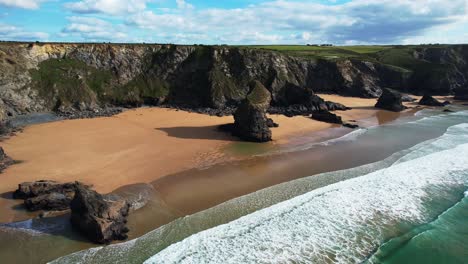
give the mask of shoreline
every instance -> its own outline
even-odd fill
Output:
[[[91,186],[100,193],[108,193],[125,186],[142,183],[152,183],[164,178],[194,170],[208,168],[217,164],[240,161],[254,156],[272,152],[280,152],[301,144],[319,142],[340,137],[352,131],[333,124],[319,122],[303,116],[289,117],[277,115],[270,115],[281,127],[272,129],[274,142],[263,144],[242,142],[227,134],[217,130],[217,126],[226,123],[233,122],[232,116],[217,117],[164,108],[140,108],[123,112],[115,116],[90,119],[63,120],[27,126],[22,132],[3,141],[3,146],[12,159],[22,161],[1,173],[0,206],[7,213],[0,215],[0,223],[24,220],[32,215],[15,209],[22,202],[9,199],[11,194],[21,182],[41,180],[55,180],[61,182],[80,181]],[[377,99],[364,99],[353,105],[356,109],[338,112],[346,122],[353,119],[360,125],[364,127],[383,124],[414,113],[410,110],[402,113],[393,113],[371,107]],[[358,98],[324,95],[325,99],[330,99],[347,105]],[[246,191],[255,191],[255,188],[247,187]],[[265,187],[264,183],[256,186]]]

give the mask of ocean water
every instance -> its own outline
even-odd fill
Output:
[[[361,131],[345,140],[358,140],[362,137],[385,136],[404,136],[418,131],[444,129],[443,135],[398,152],[381,161],[351,169],[317,175],[282,184],[236,199],[202,212],[182,218],[134,240],[121,244],[87,250],[57,259],[54,263],[267,263],[460,263],[467,259],[468,231],[467,211],[468,169],[468,112],[459,112],[447,115],[430,116],[394,127],[369,129],[365,134]]]
[[[400,161],[389,167],[372,173],[324,187],[246,216],[230,223],[210,229],[192,236],[165,249],[149,259],[144,263],[334,263],[359,263],[366,260],[375,250],[380,249],[368,262],[379,263],[382,255],[384,260],[391,257],[387,254],[380,254],[386,247],[379,249],[380,245],[393,238],[409,232],[410,241],[421,233],[413,231],[426,225],[458,203],[464,203],[464,193],[468,188],[468,124],[461,124],[450,128],[446,135],[426,146],[409,153]],[[453,256],[447,257],[454,264],[458,258],[462,260],[466,251],[462,250]],[[454,144],[450,139],[454,134],[457,142],[461,143],[460,137],[465,139],[463,144]],[[392,263],[410,262],[411,258],[403,258]],[[458,240],[449,238],[445,243],[454,242],[456,247]],[[468,219],[461,219],[466,228]],[[443,228],[450,228],[449,224],[443,224]],[[447,150],[442,142],[447,142]],[[416,247],[422,244],[414,242]],[[394,252],[389,255],[397,254],[402,252]],[[408,155],[413,158],[406,160]],[[430,242],[427,250],[431,249]]]

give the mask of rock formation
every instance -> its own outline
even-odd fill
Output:
[[[9,166],[13,164],[14,164],[14,160],[12,159],[7,155],[2,147],[0,147],[0,173],[4,170]]]
[[[71,221],[73,226],[84,234],[87,238],[96,243],[104,244],[116,240],[123,240],[127,238],[127,234],[129,230],[126,226],[128,213],[129,215],[130,205],[124,200],[114,200],[107,196],[103,196],[92,190],[80,184],[76,184],[76,188],[75,195],[71,203]]]
[[[375,107],[390,111],[397,112],[403,111],[403,110],[407,108],[402,104],[402,96],[399,92],[392,90],[388,89],[384,89],[382,94],[378,100],[377,105],[376,103]]]
[[[54,181],[38,181],[36,182],[27,182],[19,184],[18,189],[14,192],[13,197],[16,199],[24,199],[24,203],[27,209],[31,211],[46,210],[55,210],[59,211],[68,209],[74,196],[76,183],[66,183],[62,184]]]
[[[244,140],[255,142],[264,142],[271,141],[272,135],[268,125],[271,124],[266,115],[267,110],[270,106],[271,98],[270,92],[258,81],[253,81],[250,85],[251,90],[244,101],[240,105],[234,114],[234,118],[235,122],[232,129],[233,134]]]
[[[445,106],[446,105],[445,101],[444,103],[439,101],[433,97],[429,95],[425,94],[419,102],[418,104],[420,105],[431,106],[437,106],[437,107],[441,106]]]
[[[343,124],[342,118],[333,113],[330,112],[325,110],[320,110],[322,111],[317,111],[312,114],[311,118],[320,121],[330,123],[339,124]]]

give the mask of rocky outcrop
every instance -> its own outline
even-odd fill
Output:
[[[13,197],[16,199],[24,199],[24,204],[28,210],[32,211],[45,210],[54,210],[59,211],[68,209],[74,196],[76,184],[74,183],[66,183],[62,184],[54,181],[38,181],[36,182],[27,182],[19,184],[18,189],[14,192]]]
[[[407,108],[402,104],[402,96],[399,92],[392,90],[388,89],[384,89],[382,94],[378,100],[377,105],[376,103],[375,107],[390,111],[397,112],[403,111],[403,110]]]
[[[14,164],[14,160],[7,155],[2,147],[0,147],[0,173],[8,167],[13,164]]]
[[[271,141],[272,135],[268,125],[271,124],[266,115],[267,110],[270,106],[271,98],[270,92],[258,81],[255,81],[250,84],[251,90],[245,100],[243,101],[234,114],[234,118],[235,122],[232,128],[233,134],[246,141],[263,142]]]
[[[433,97],[429,95],[424,95],[421,100],[420,100],[418,104],[420,105],[429,106],[435,106],[437,107],[444,106],[447,104],[442,102],[441,102],[436,99]]]
[[[317,111],[312,114],[311,118],[319,121],[336,124],[343,124],[342,118],[333,113],[330,112],[325,110],[320,110],[322,111]]]
[[[123,240],[127,238],[127,234],[129,230],[126,225],[130,208],[130,204],[123,200],[114,200],[107,196],[103,196],[81,184],[76,184],[75,195],[71,203],[71,219],[72,225],[93,242],[104,244],[109,243],[115,240]]]

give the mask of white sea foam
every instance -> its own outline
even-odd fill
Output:
[[[292,262],[299,263],[322,263],[327,262],[350,263],[360,262],[393,233],[395,224],[403,222],[418,224],[428,221],[430,217],[424,205],[428,197],[445,197],[455,188],[468,184],[468,144],[463,143],[457,146],[450,140],[451,134],[461,132],[467,129],[466,124],[450,128],[445,137],[447,146],[443,147],[443,140],[435,141],[425,147],[417,148],[405,159],[390,167],[363,176],[324,187],[243,217],[235,221],[196,234],[165,249],[146,261],[148,263],[284,263]]]

